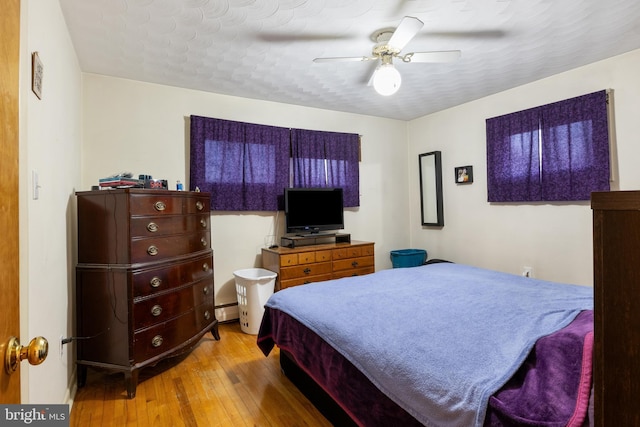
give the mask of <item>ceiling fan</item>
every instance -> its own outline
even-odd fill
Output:
[[[457,60],[461,54],[460,50],[442,51],[414,52],[401,54],[402,50],[424,25],[422,21],[415,17],[405,16],[396,29],[385,29],[375,32],[371,37],[376,43],[373,48],[371,56],[347,57],[334,57],[314,58],[315,63],[328,62],[380,61],[378,66],[373,73],[369,81],[369,85],[373,85],[377,92],[386,96],[396,93],[401,83],[401,75],[393,64],[393,59],[397,58],[407,63],[414,62],[424,63],[449,62]]]

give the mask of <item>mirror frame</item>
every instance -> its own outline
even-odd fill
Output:
[[[419,154],[420,195],[421,217],[423,226],[444,226],[443,204],[442,183],[442,164],[440,151],[435,151],[426,153]]]

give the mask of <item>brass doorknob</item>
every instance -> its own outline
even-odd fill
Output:
[[[31,340],[28,346],[21,346],[17,337],[11,337],[7,344],[5,352],[5,370],[7,374],[11,374],[16,371],[20,361],[27,359],[31,365],[39,365],[45,360],[48,354],[48,341],[43,337],[39,336]]]

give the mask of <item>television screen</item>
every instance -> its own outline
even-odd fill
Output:
[[[343,203],[343,193],[342,188],[286,188],[284,193],[285,213],[287,233],[293,233],[310,234],[322,231],[336,230],[344,228]]]

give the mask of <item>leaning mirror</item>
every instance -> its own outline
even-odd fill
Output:
[[[435,151],[419,155],[420,192],[421,200],[421,213],[423,226],[444,226],[443,209],[441,151]]]

